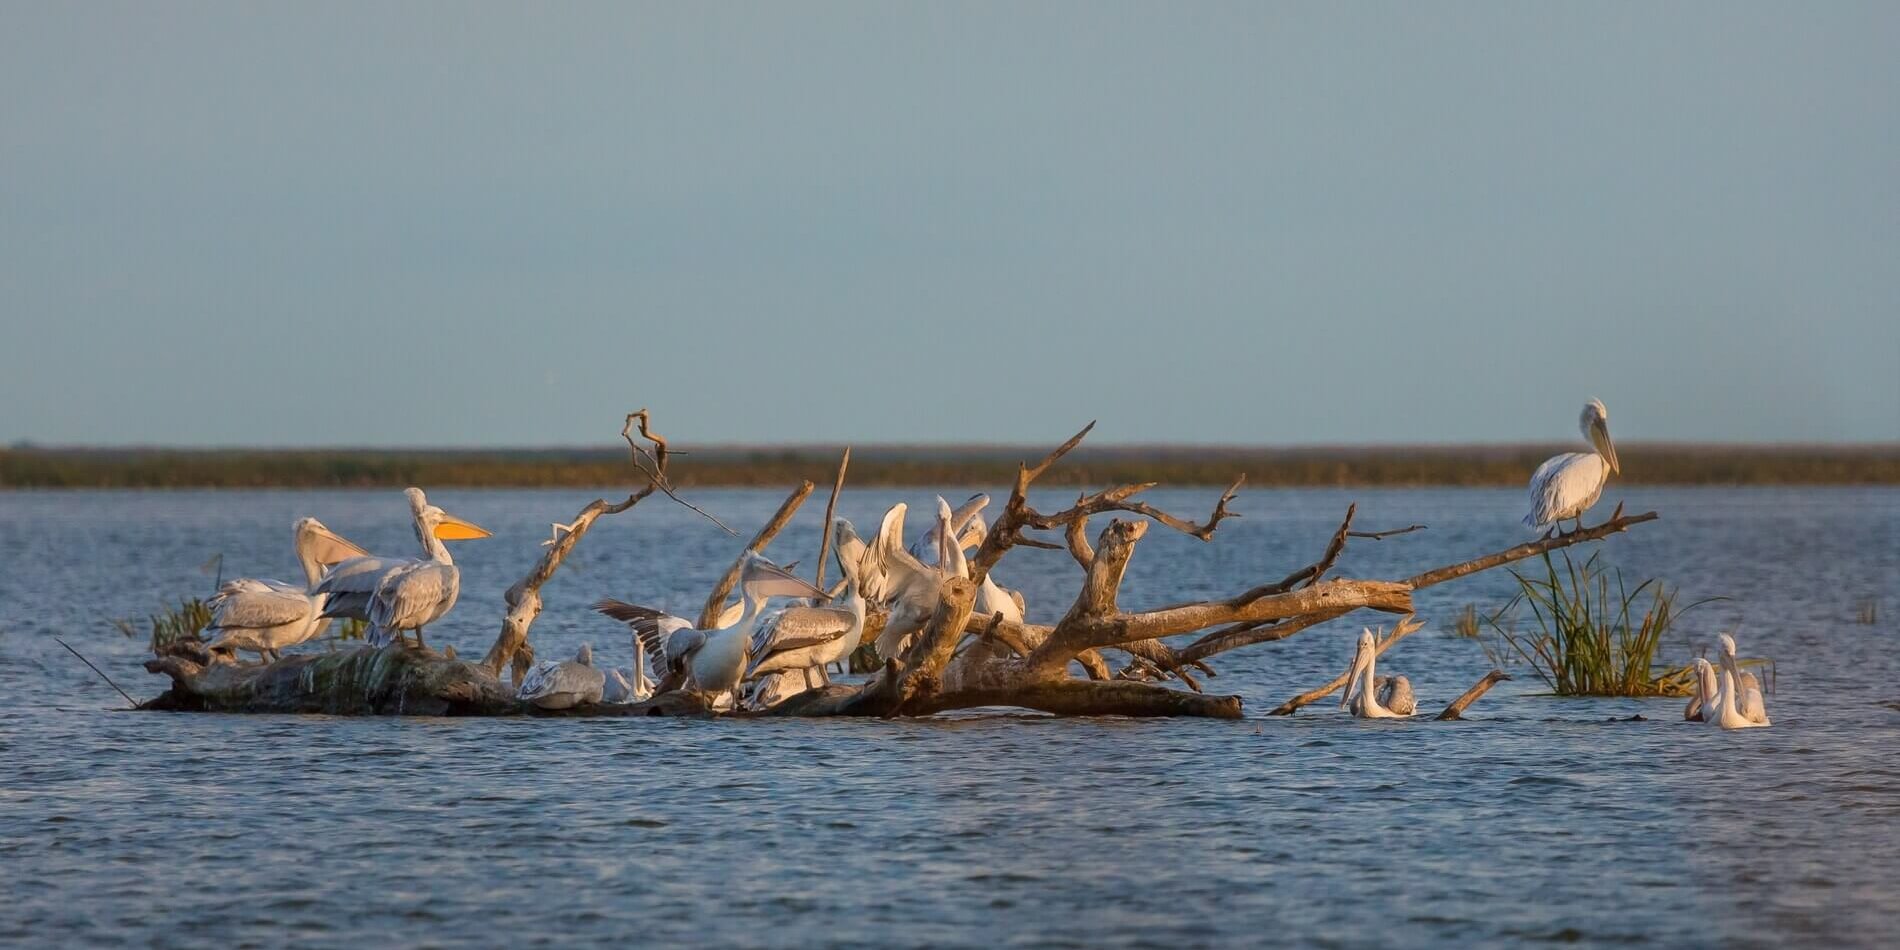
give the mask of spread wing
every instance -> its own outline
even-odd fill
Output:
[[[312,607],[311,595],[301,588],[279,581],[246,578],[226,582],[209,604],[213,612],[210,628],[270,628],[298,622],[309,618]]]
[[[604,599],[592,605],[594,610],[629,625],[652,664],[660,669],[675,670],[683,666],[686,659],[705,642],[704,632],[693,630],[691,622],[656,609],[613,599]]]

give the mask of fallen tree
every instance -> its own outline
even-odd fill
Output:
[[[1317,560],[1280,578],[1224,599],[1196,601],[1131,612],[1119,607],[1120,585],[1129,563],[1152,523],[1211,542],[1245,479],[1238,479],[1218,498],[1205,522],[1188,521],[1138,500],[1154,483],[1124,484],[1081,496],[1067,509],[1046,515],[1028,505],[1030,486],[1087,436],[1092,423],[1034,465],[1020,465],[1008,500],[970,561],[968,576],[943,579],[936,612],[899,656],[887,657],[865,683],[812,689],[753,716],[917,716],[978,707],[1018,707],[1065,715],[1241,717],[1240,697],[1205,695],[1193,673],[1212,674],[1206,661],[1230,650],[1287,639],[1301,631],[1360,610],[1412,615],[1414,591],[1568,546],[1598,540],[1658,517],[1654,512],[1625,517],[1620,506],[1606,523],[1393,580],[1329,577],[1352,539],[1377,541],[1423,528],[1419,524],[1386,531],[1357,531],[1351,505]],[[629,415],[621,433],[645,485],[615,505],[598,499],[586,506],[527,576],[508,590],[503,628],[482,663],[467,663],[417,647],[351,651],[249,666],[174,651],[147,662],[147,669],[172,677],[172,688],[146,708],[438,715],[509,715],[527,711],[500,678],[505,668],[517,683],[534,658],[528,631],[541,608],[540,589],[598,518],[627,511],[658,491],[685,505],[666,479],[668,449],[643,410]],[[1016,546],[1065,548],[1083,572],[1078,593],[1060,620],[1051,625],[1009,622],[1001,615],[971,616],[976,589],[990,571]],[[567,715],[708,715],[707,701],[686,689],[671,689],[647,704],[580,707]],[[746,548],[761,551],[790,519],[814,487],[806,481]],[[737,561],[700,612],[703,627],[718,615],[737,578]],[[1087,522],[1107,513],[1134,517],[1112,519],[1090,543]],[[1453,706],[1459,712],[1497,679],[1488,677]],[[1274,711],[1288,712],[1337,688],[1336,683]],[[1063,545],[1026,535],[1025,531],[1062,531]],[[1129,658],[1121,673],[1111,673],[1105,652]],[[1382,651],[1404,634],[1395,632],[1379,645]],[[1185,690],[1152,681],[1178,679]]]

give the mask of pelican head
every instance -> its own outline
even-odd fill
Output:
[[[421,489],[412,487],[405,490],[419,532],[426,532],[439,540],[464,540],[490,537],[492,533],[476,524],[447,513],[442,509],[429,503]]]
[[[1375,650],[1372,632],[1367,628],[1363,630],[1358,640],[1354,656],[1347,675],[1347,682],[1340,704],[1341,709],[1347,708],[1355,692],[1360,687],[1360,675],[1370,662]]]
[[[1608,428],[1608,416],[1607,409],[1599,399],[1592,398],[1584,405],[1580,418],[1580,429],[1586,440],[1590,443],[1609,465],[1612,473],[1620,474],[1620,465]]]
[[[1738,679],[1741,674],[1738,663],[1737,648],[1735,641],[1729,633],[1721,633],[1719,637],[1721,649],[1720,662],[1723,667],[1737,674]]]
[[[747,552],[744,557],[745,563],[741,573],[741,585],[748,596],[760,602],[771,597],[808,597],[819,603],[826,599],[826,595],[811,584],[799,578],[755,552]]]
[[[323,566],[332,565],[353,557],[368,556],[368,552],[331,531],[320,521],[313,517],[303,517],[294,524],[294,548],[300,552],[306,552],[312,561]]]
[[[593,653],[591,648],[591,644],[583,643],[580,647],[576,654],[575,661],[581,665],[591,667],[593,664]]]

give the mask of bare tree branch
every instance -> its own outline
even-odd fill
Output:
[[[698,629],[713,629],[743,569],[746,555],[759,553],[782,530],[815,487],[811,481],[803,481],[786,499],[774,515],[752,539],[715,586],[708,598],[696,623]]]
[[[1493,669],[1450,704],[1435,719],[1440,720],[1462,720],[1462,712],[1498,682],[1512,678],[1499,670]]]
[[[838,467],[833,487],[826,506],[822,530],[820,554],[816,570],[814,586],[823,589],[827,563],[833,538],[833,522],[837,501],[844,483],[851,454],[851,447],[847,445],[843,450]]]

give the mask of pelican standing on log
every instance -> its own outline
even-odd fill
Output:
[[[1530,510],[1522,521],[1526,526],[1543,531],[1559,529],[1561,521],[1575,520],[1577,530],[1581,529],[1581,515],[1596,503],[1610,475],[1620,473],[1618,458],[1609,433],[1607,409],[1600,400],[1592,399],[1582,409],[1579,429],[1594,449],[1589,452],[1564,453],[1550,458],[1536,469],[1529,483]]]
[[[489,538],[489,531],[429,504],[422,490],[412,487],[404,491],[411,508],[416,537],[429,557],[425,559],[371,559],[381,564],[364,564],[372,570],[349,570],[357,565],[345,561],[318,586],[319,591],[353,598],[369,588],[363,612],[370,626],[365,636],[370,645],[380,647],[391,643],[405,630],[414,631],[418,648],[423,645],[421,629],[448,613],[459,596],[459,573],[443,541]]]
[[[209,603],[213,617],[207,628],[218,633],[208,646],[215,651],[240,649],[258,653],[262,659],[276,659],[281,649],[316,638],[330,625],[324,610],[328,596],[316,590],[325,566],[367,554],[360,547],[337,535],[312,516],[299,519],[293,526],[294,549],[307,581],[301,586],[271,579],[236,578],[223,584]]]
[[[780,610],[761,621],[753,639],[748,680],[780,673],[799,675],[803,690],[791,690],[783,684],[769,695],[779,700],[829,682],[824,666],[849,655],[863,634],[867,607],[858,580],[862,570],[862,555],[858,564],[840,558],[840,567],[847,581],[842,607],[794,606]],[[854,527],[844,518],[833,519],[839,538],[856,538]]]

